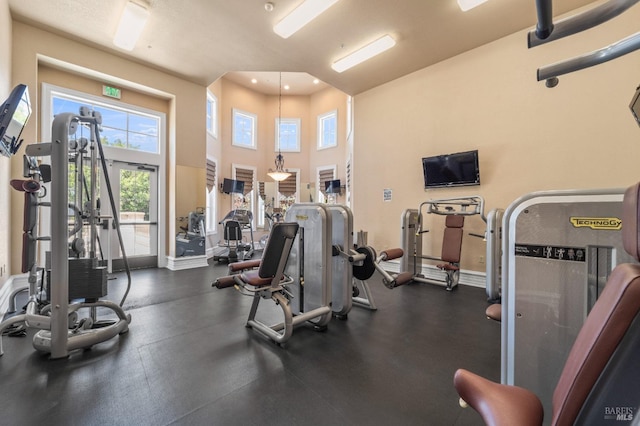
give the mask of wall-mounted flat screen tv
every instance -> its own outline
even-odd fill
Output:
[[[480,178],[478,154],[478,150],[469,151],[456,153],[422,158],[424,185],[425,188],[431,188],[461,186],[480,185]]]
[[[228,194],[233,193],[237,193],[244,194],[244,181],[235,180],[231,179],[224,178],[222,192]]]
[[[330,194],[340,194],[341,192],[341,182],[338,178],[337,180],[330,180],[325,182],[325,193]]]
[[[19,84],[14,88],[9,96],[0,108],[0,154],[10,156],[16,153],[21,143],[20,136],[31,114],[31,106],[27,86],[23,84]]]
[[[629,106],[633,116],[638,124],[640,125],[640,86],[638,86],[635,93]]]

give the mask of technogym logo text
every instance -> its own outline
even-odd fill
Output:
[[[634,407],[604,407],[604,420],[627,421],[632,421],[634,416]]]
[[[578,228],[583,227],[587,227],[591,229],[598,230],[620,230],[622,225],[622,220],[618,218],[612,217],[608,218],[602,217],[603,218],[591,217],[571,217],[570,220],[574,227]]]

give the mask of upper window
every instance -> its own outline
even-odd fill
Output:
[[[256,149],[257,116],[254,114],[239,110],[234,108],[233,111],[232,136],[232,144],[240,147]]]
[[[300,118],[282,118],[280,119],[276,118],[275,151],[300,152]]]
[[[160,121],[158,117],[122,108],[115,107],[85,99],[79,99],[66,94],[52,93],[52,116],[64,112],[78,112],[82,105],[102,114],[101,139],[102,145],[159,154],[159,135]]]
[[[318,149],[328,148],[337,146],[337,110],[334,110],[318,116],[318,121],[317,125],[318,129]]]
[[[218,138],[218,125],[217,102],[217,98],[211,93],[207,90],[207,103],[206,107],[207,121],[207,130],[214,138]]]

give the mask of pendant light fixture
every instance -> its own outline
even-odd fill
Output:
[[[275,170],[269,169],[267,175],[276,181],[283,181],[287,179],[291,174],[284,169],[284,158],[281,153],[280,139],[281,133],[282,105],[282,72],[280,72],[279,77],[279,87],[278,110],[277,135],[278,153],[275,159]]]

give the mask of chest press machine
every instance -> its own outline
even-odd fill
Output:
[[[484,199],[478,195],[466,197],[450,198],[426,201],[420,204],[419,208],[405,210],[402,219],[402,250],[409,255],[403,257],[401,263],[401,270],[411,272],[413,276],[413,281],[434,284],[443,286],[449,291],[456,287],[459,281],[461,252],[463,237],[463,227],[466,216],[479,215],[486,224],[487,219],[484,214]],[[436,257],[423,254],[422,236],[430,230],[424,228],[426,224],[425,216],[429,214],[445,216],[445,227],[443,235],[441,257]],[[423,273],[422,260],[437,261],[436,268],[444,272],[444,276],[434,273],[427,276]],[[484,237],[479,235],[473,236]]]

